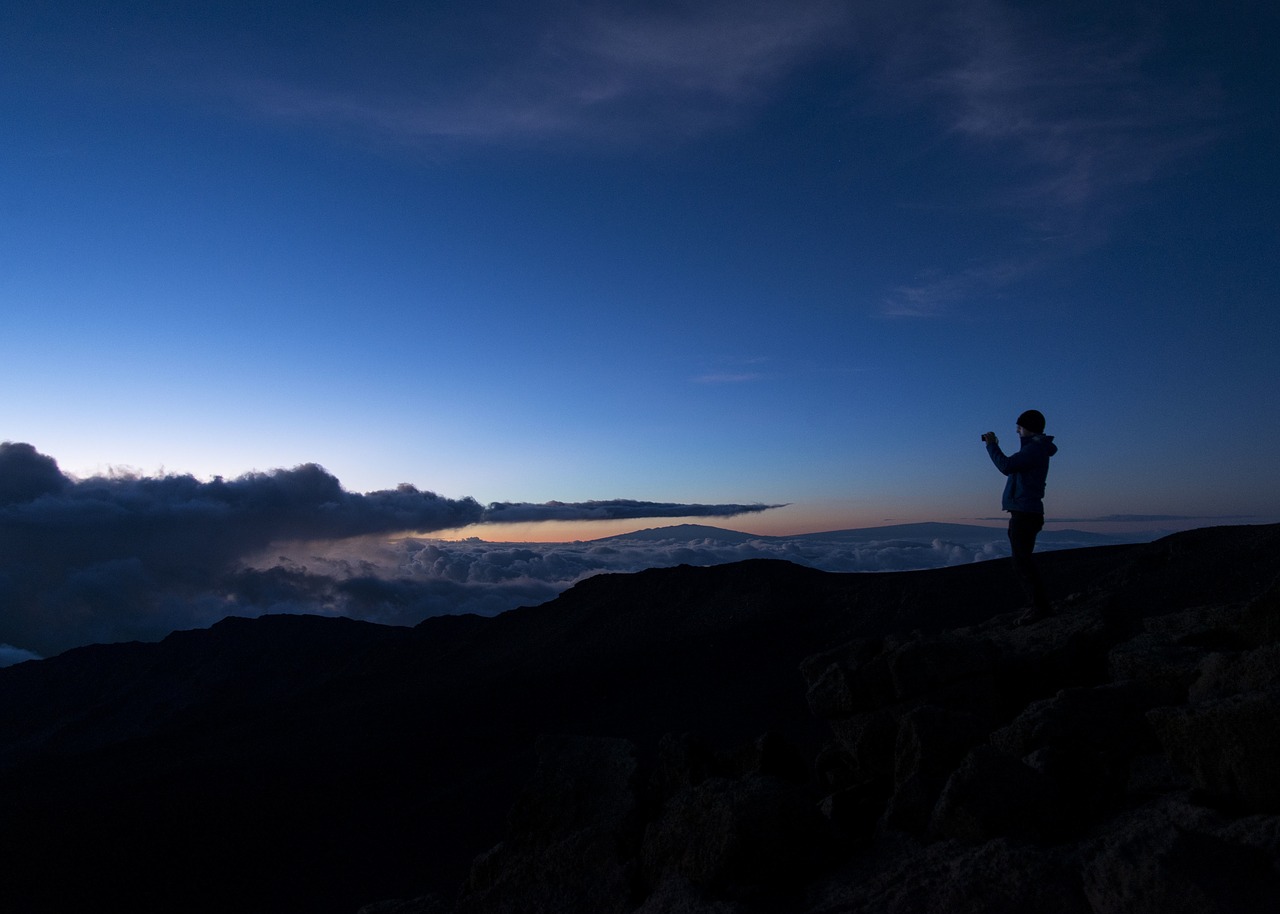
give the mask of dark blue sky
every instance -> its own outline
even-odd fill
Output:
[[[977,438],[992,427],[1011,443],[1016,415],[1037,406],[1059,441],[1046,507],[1052,519],[1131,514],[1280,517],[1275,473],[1278,315],[1277,14],[1272,3],[729,2],[667,3],[124,3],[49,2],[8,11],[0,39],[0,314],[0,439],[28,442],[79,477],[119,466],[208,477],[319,462],[354,492],[405,483],[483,502],[629,498],[702,503],[790,503],[738,524],[761,532],[799,532],[911,520],[965,520],[998,514],[1000,483]]]

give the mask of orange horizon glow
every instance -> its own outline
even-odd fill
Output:
[[[931,522],[986,526],[1002,532],[1006,518],[994,515],[939,517],[908,516],[890,517],[870,517],[816,511],[787,516],[784,509],[778,509],[778,516],[702,517],[641,518],[591,521],[553,521],[471,525],[447,530],[403,534],[410,538],[458,541],[474,538],[489,543],[520,543],[541,544],[583,542],[654,529],[683,525],[704,525],[751,535],[783,537]],[[1142,521],[1112,521],[1073,519],[1056,520],[1051,516],[1046,518],[1046,529],[1118,534],[1155,532],[1166,533],[1207,526],[1278,522],[1273,518],[1194,518]]]
[[[489,542],[530,543],[547,543],[587,541],[652,529],[689,524],[711,526],[757,536],[794,536],[833,531],[922,522],[930,518],[920,517],[881,517],[812,507],[788,506],[760,513],[727,517],[680,517],[561,521],[479,524],[421,534],[422,538],[457,541],[474,538]],[[972,519],[959,522],[981,523]]]

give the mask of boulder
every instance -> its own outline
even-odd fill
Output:
[[[969,750],[987,737],[988,725],[984,718],[968,712],[925,705],[908,712],[899,721],[895,749],[894,790],[883,820],[888,827],[923,834],[927,829],[932,811],[948,777]]]
[[[1177,802],[1159,801],[1133,812],[1112,827],[1083,866],[1083,885],[1094,914],[1269,914],[1280,909],[1280,876],[1274,843],[1268,848],[1243,839],[1239,829],[1224,828],[1215,816],[1193,808],[1179,808]]]
[[[850,848],[865,848],[871,844],[879,821],[885,810],[887,798],[879,784],[861,784],[839,790],[824,797],[818,805],[818,809],[831,825],[833,839]]]
[[[809,788],[766,776],[751,776],[741,779],[712,777],[671,797],[645,829],[642,852],[643,868],[648,884],[657,886],[673,874],[693,885],[719,894],[758,887],[772,888],[804,881],[825,858],[831,837],[826,823],[816,808]]]
[[[1237,622],[1238,629],[1244,639],[1251,644],[1265,644],[1280,641],[1280,578],[1276,578],[1268,589],[1249,603]]]
[[[749,910],[740,902],[731,899],[715,898],[677,874],[668,872],[633,914],[749,914]]]
[[[992,746],[1025,762],[1049,780],[1062,803],[1063,827],[1084,827],[1099,814],[1119,804],[1127,789],[1131,759],[1160,749],[1144,714],[1156,701],[1159,694],[1140,682],[1128,681],[1089,688],[1079,687],[1060,691],[1054,698],[1031,703],[1013,722],[990,735]]]
[[[1059,803],[1051,782],[1024,762],[984,744],[972,750],[948,779],[932,815],[931,828],[936,835],[972,844],[980,844],[997,838],[1010,837],[1035,839],[1058,830],[1060,823]]]
[[[848,718],[828,722],[837,743],[843,748],[846,758],[845,766],[849,779],[843,786],[855,783],[880,783],[887,794],[893,782],[899,715],[892,710],[885,709],[862,713]]]
[[[1226,602],[1203,605],[1198,605],[1171,611],[1150,614],[1141,621],[1145,631],[1170,638],[1178,643],[1197,646],[1208,649],[1232,648],[1241,649],[1251,646],[1242,626],[1248,614],[1248,606]]]
[[[1160,742],[1174,763],[1189,773],[1194,784],[1207,799],[1251,812],[1280,812],[1280,698],[1280,686],[1182,707],[1164,707],[1151,710],[1148,715]]]
[[[997,652],[997,685],[1005,708],[1017,711],[1028,701],[1051,695],[1063,687],[1097,685],[1109,680],[1107,665],[1108,653],[1114,645],[1132,636],[1131,625],[1120,616],[1113,616],[1095,607],[1080,611],[1058,613],[1036,623],[1006,630],[993,639]]]
[[[630,912],[636,893],[634,867],[627,864],[635,858],[634,838],[636,750],[627,740],[588,737],[542,736],[537,743],[538,768],[512,810],[505,840],[475,860],[457,905],[457,914],[520,914],[533,910],[603,914]]]
[[[926,637],[921,635],[875,641],[864,639],[846,645],[843,649],[810,658],[801,667],[809,683],[808,698],[811,710],[818,717],[830,720],[900,705],[927,701],[934,704],[970,706],[993,698],[993,675],[994,647],[984,638],[946,634]]]
[[[1204,650],[1195,646],[1182,644],[1167,634],[1144,632],[1114,646],[1109,652],[1107,658],[1108,676],[1113,681],[1133,680],[1142,682],[1163,696],[1163,704],[1181,703],[1185,700],[1188,688],[1199,674],[1199,665],[1204,655]]]
[[[1251,650],[1227,652],[1215,652],[1203,657],[1197,668],[1198,676],[1188,690],[1188,700],[1194,704],[1227,697],[1238,693],[1261,690],[1280,684],[1280,643],[1271,643]]]
[[[995,650],[992,643],[984,639],[948,634],[944,636],[910,639],[884,656],[894,695],[899,703],[916,699],[946,707],[981,708],[993,703]]]
[[[855,640],[807,658],[800,665],[801,673],[808,684],[807,698],[811,713],[820,719],[836,719],[850,716],[867,707],[868,696],[864,695],[855,696],[855,672],[881,654],[884,644],[883,639],[864,638]],[[891,700],[891,696],[887,693],[877,699],[872,699],[871,706]]]
[[[1093,914],[1079,878],[1079,862],[1073,854],[1038,847],[1016,840],[998,839],[973,847],[948,840],[924,846],[895,859],[840,872],[814,887],[804,914],[1028,914]]]

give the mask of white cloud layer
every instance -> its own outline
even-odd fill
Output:
[[[1004,527],[929,525],[790,537],[760,537],[702,526],[682,525],[598,540],[566,543],[491,543],[476,539],[453,541],[410,538],[391,542],[364,539],[325,545],[323,553],[299,544],[258,560],[250,574],[275,579],[276,589],[240,587],[240,595],[252,597],[236,609],[245,614],[287,611],[327,612],[391,624],[414,624],[431,615],[457,613],[492,615],[520,606],[545,602],[579,581],[601,573],[632,573],[648,569],[681,565],[708,566],[754,559],[783,560],[829,572],[897,572],[967,564],[1009,556],[1009,547]],[[1072,531],[1042,534],[1041,550],[1091,546],[1119,539]]]

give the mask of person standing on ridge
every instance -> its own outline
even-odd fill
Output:
[[[996,434],[991,431],[982,435],[989,456],[996,467],[1007,479],[1002,498],[1002,508],[1010,514],[1008,532],[1014,569],[1030,603],[1029,607],[1018,620],[1019,625],[1049,616],[1051,607],[1033,557],[1036,539],[1044,523],[1043,497],[1050,458],[1058,451],[1053,436],[1044,435],[1045,418],[1038,410],[1027,410],[1016,419],[1016,431],[1020,438],[1020,448],[1017,453],[1005,455],[1000,448]]]

